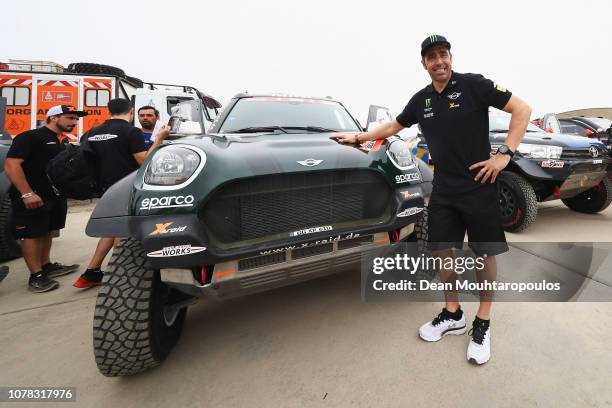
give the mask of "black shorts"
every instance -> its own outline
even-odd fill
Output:
[[[470,247],[477,256],[493,256],[508,251],[504,230],[503,230],[496,185],[488,184],[473,191],[461,194],[447,194],[432,193],[428,206],[429,215],[428,220],[428,249],[433,250],[442,250],[452,248],[462,248],[466,231]]]
[[[41,197],[44,202],[44,206],[34,209],[26,209],[20,197],[11,195],[12,207],[12,227],[13,235],[15,239],[43,237],[52,231],[63,229],[65,226],[67,211],[67,202],[65,198],[61,197]]]

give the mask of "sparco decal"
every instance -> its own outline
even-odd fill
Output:
[[[306,248],[319,245],[327,244],[333,242],[346,240],[353,239],[360,237],[360,234],[356,233],[350,233],[345,235],[330,236],[329,238],[318,240],[297,245],[291,245],[279,248],[272,249],[270,250],[260,251],[260,255],[267,255],[285,252],[296,249]]]
[[[189,245],[182,245],[165,247],[160,250],[147,253],[147,257],[170,257],[188,255],[204,251],[206,250],[206,247],[193,246]]]
[[[395,178],[396,183],[399,184],[408,182],[413,181],[419,181],[421,176],[417,173],[408,173],[410,174],[406,174],[396,175]]]
[[[320,227],[308,228],[296,231],[290,232],[289,237],[293,237],[311,234],[321,232],[330,231],[334,228],[331,226],[322,226]]]
[[[145,210],[165,208],[184,207],[189,207],[193,206],[194,200],[194,195],[188,195],[186,196],[172,196],[160,197],[146,198],[141,201],[140,206],[140,210]]]
[[[405,210],[397,214],[397,217],[406,217],[414,215],[423,211],[425,209],[421,207],[413,207],[411,208],[405,209]]]

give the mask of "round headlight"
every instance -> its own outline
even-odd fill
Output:
[[[390,159],[398,169],[405,170],[414,167],[414,163],[410,149],[410,146],[404,141],[400,139],[397,139],[390,142],[387,149],[387,154]]]
[[[198,152],[189,148],[178,146],[168,146],[160,149],[156,152],[150,162],[145,173],[144,182],[149,185],[168,186],[178,185],[184,183],[193,175],[200,165],[202,158]]]

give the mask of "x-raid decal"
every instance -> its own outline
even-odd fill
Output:
[[[187,228],[187,226],[179,226],[171,228],[169,228],[173,223],[174,222],[171,222],[167,223],[155,224],[155,230],[148,235],[153,236],[158,235],[169,234],[179,232],[184,232]]]
[[[333,236],[315,241],[308,242],[300,244],[286,246],[269,250],[260,251],[260,255],[267,255],[285,252],[296,249],[308,248],[313,246],[322,245],[338,241],[348,240],[357,238],[361,237],[359,233],[349,233],[349,234]]]

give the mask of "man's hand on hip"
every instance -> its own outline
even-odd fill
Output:
[[[473,170],[482,167],[476,176],[474,181],[479,181],[483,184],[487,182],[488,179],[490,179],[490,183],[494,183],[496,179],[498,174],[507,166],[510,161],[511,157],[505,154],[496,154],[486,161],[482,161],[474,164],[469,167],[470,170]]]

